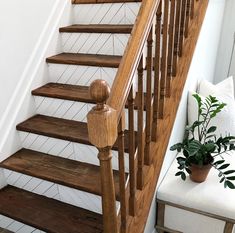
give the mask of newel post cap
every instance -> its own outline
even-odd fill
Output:
[[[112,147],[115,142],[117,138],[117,115],[116,111],[105,104],[109,97],[110,93],[110,88],[108,84],[103,80],[95,80],[90,86],[90,96],[97,104],[88,114],[87,118],[88,122],[88,130],[89,138],[90,142],[98,148]]]

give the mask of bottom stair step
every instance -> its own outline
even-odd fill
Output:
[[[0,191],[0,214],[4,215],[11,218],[49,233],[99,233],[103,232],[102,215],[95,213],[76,207],[39,195],[10,186],[7,186]]]
[[[0,233],[14,233],[11,231],[7,230],[0,227]]]

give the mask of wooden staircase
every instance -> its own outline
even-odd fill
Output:
[[[51,81],[32,91],[37,111],[35,115],[16,126],[22,141],[22,149],[1,163],[8,185],[0,191],[0,214],[7,217],[8,223],[0,227],[7,228],[3,232],[23,232],[24,223],[30,227],[27,232],[76,233],[124,233],[143,232],[154,190],[164,156],[163,152],[169,138],[173,120],[170,121],[166,136],[162,137],[158,135],[158,145],[162,145],[162,153],[155,159],[157,130],[164,125],[164,106],[170,106],[167,97],[174,90],[182,90],[193,53],[188,53],[186,68],[181,62],[177,52],[181,42],[186,44],[197,40],[206,7],[205,2],[199,1],[187,0],[187,5],[178,0],[135,0],[73,0],[75,14],[80,12],[79,17],[92,9],[88,16],[80,19],[73,25],[60,28],[63,43],[63,53],[46,58]],[[177,67],[184,79],[176,89],[164,79],[155,79],[159,73],[171,79]],[[167,29],[174,28],[174,33],[180,29],[184,34],[190,26],[197,27],[193,33],[188,43],[186,34],[174,41]],[[173,21],[161,17],[163,11],[176,15]],[[132,45],[137,39],[135,57],[131,60],[126,60],[129,54],[133,54]],[[175,106],[172,110],[174,118],[180,98],[180,94],[174,97]],[[165,61],[171,54],[172,62],[162,63],[160,73],[160,53]],[[181,21],[177,22],[177,7],[181,8]],[[122,14],[128,8],[137,18],[136,22],[132,15]],[[137,214],[139,207],[145,202],[144,212]],[[153,37],[154,18],[157,22],[155,27],[156,38]],[[155,182],[149,193],[148,182]],[[154,41],[155,59],[151,53]],[[167,93],[159,91],[167,85]],[[162,46],[156,37],[164,39]],[[173,63],[174,48],[176,51],[175,63]],[[143,50],[147,43],[147,55]],[[170,51],[164,41],[172,47]],[[106,124],[102,127],[101,117]],[[137,31],[142,29],[138,39]],[[95,81],[101,78],[107,82]],[[197,14],[193,22],[194,10]],[[120,19],[120,14],[128,19]],[[21,227],[12,227],[19,223]],[[111,94],[108,85],[112,86]],[[188,14],[191,10],[191,20]],[[157,173],[151,173],[157,168]],[[123,115],[127,116],[126,122]],[[138,225],[133,223],[138,220]]]

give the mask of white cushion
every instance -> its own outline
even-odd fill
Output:
[[[234,99],[234,85],[233,78],[232,76],[215,85],[211,83],[206,80],[201,80],[198,86],[198,93],[203,96],[214,95],[219,98],[221,95],[221,98],[230,98]]]
[[[216,97],[219,101],[227,104],[220,113],[218,113],[216,117],[212,119],[210,125],[213,125],[217,127],[216,135],[218,137],[222,135],[224,136],[229,134],[231,135],[235,135],[235,110],[234,91],[233,78],[231,77],[216,85],[214,85],[204,80],[199,84],[198,90],[200,97],[204,100],[207,96],[211,95]],[[198,109],[197,102],[193,96],[194,92],[189,91],[188,98],[188,124],[191,125],[197,120],[197,114]]]
[[[158,199],[166,201],[180,205],[220,216],[223,216],[228,218],[235,219],[235,203],[234,199],[235,195],[235,190],[225,189],[222,184],[219,183],[220,178],[218,176],[218,172],[212,168],[208,176],[206,181],[203,183],[197,183],[193,182],[187,177],[186,181],[181,180],[181,178],[175,176],[175,174],[178,170],[177,169],[177,163],[176,159],[171,166],[166,176],[160,186],[158,190],[157,197]],[[225,155],[226,157],[226,161],[230,162],[231,164],[229,168],[234,170],[235,166],[234,151],[230,156]]]

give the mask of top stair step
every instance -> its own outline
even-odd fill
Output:
[[[132,30],[133,26],[134,25],[120,25],[102,24],[98,24],[82,25],[77,24],[69,26],[60,28],[60,32],[75,33],[107,33],[126,34],[130,34]]]
[[[36,194],[31,193],[11,186],[7,186],[0,190],[0,214],[11,218],[46,232],[55,233],[103,233],[102,215],[77,207],[67,204],[61,202],[47,197]]]
[[[142,2],[142,0],[72,0],[72,4],[91,4],[98,3],[96,4],[103,3],[120,3],[135,2]]]
[[[75,65],[92,66],[105,67],[118,68],[122,58],[122,56],[106,55],[87,54],[67,53],[62,53],[51,57],[48,57],[46,60],[47,63],[64,64]]]

